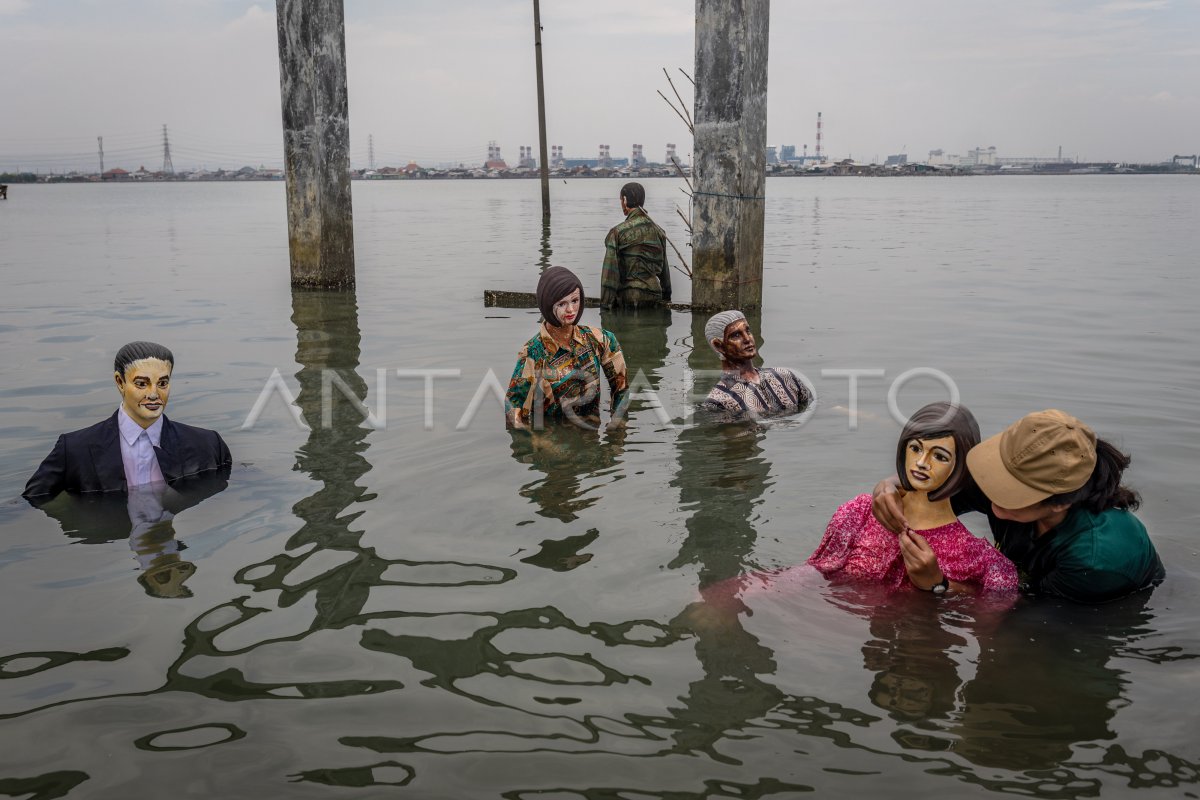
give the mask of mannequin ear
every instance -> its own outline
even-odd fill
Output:
[[[116,385],[118,389],[122,389],[124,385],[124,378],[121,372],[114,371],[114,380]]]
[[[712,345],[723,357],[725,353],[724,343],[724,339],[719,339],[715,338],[710,341]]]

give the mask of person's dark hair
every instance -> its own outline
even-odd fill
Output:
[[[639,208],[643,206],[645,201],[645,189],[640,183],[634,182],[628,182],[620,189],[620,196],[625,199],[626,205],[630,208]]]
[[[114,360],[114,370],[123,376],[130,365],[138,361],[149,358],[155,358],[166,362],[174,366],[174,358],[172,352],[164,346],[156,343],[144,341],[135,341],[124,345],[117,353]]]
[[[939,501],[952,496],[973,483],[966,465],[966,453],[981,441],[979,426],[973,414],[964,406],[942,401],[929,404],[917,410],[910,418],[902,430],[897,447],[896,468],[901,484],[906,491],[913,491],[905,466],[907,444],[914,439],[934,439],[952,436],[955,444],[955,461],[951,473],[943,484],[927,496],[930,501]]]
[[[1122,473],[1130,466],[1131,458],[1106,440],[1096,438],[1096,464],[1087,482],[1076,491],[1052,496],[1043,501],[1042,505],[1058,505],[1081,506],[1094,513],[1099,513],[1112,508],[1133,511],[1141,505],[1140,493],[1121,484]]]

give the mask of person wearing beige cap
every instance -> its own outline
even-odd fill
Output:
[[[1063,411],[1052,409],[1026,415],[1002,432],[983,441],[967,454],[967,467],[980,491],[955,497],[956,511],[977,510],[987,514],[998,549],[1020,568],[1029,592],[1087,603],[1107,602],[1158,584],[1164,578],[1164,568],[1143,524],[1131,513],[1141,505],[1138,493],[1121,484],[1122,474],[1132,460],[1113,445],[1097,437],[1089,426]],[[881,524],[896,532],[908,527],[898,500],[900,493],[893,477],[878,484],[874,493],[873,512]]]

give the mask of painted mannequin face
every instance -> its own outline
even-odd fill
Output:
[[[727,361],[746,361],[754,358],[757,354],[756,342],[747,321],[743,319],[734,322],[727,326],[724,339],[720,343],[719,348],[725,355]]]
[[[581,297],[581,291],[577,288],[568,295],[554,304],[553,309],[559,324],[567,326],[576,324],[580,316],[581,306],[582,302]]]
[[[906,446],[905,467],[907,480],[915,491],[928,493],[938,490],[951,475],[956,461],[955,443],[952,436],[933,439],[910,439]]]
[[[144,428],[148,428],[161,416],[168,400],[172,367],[170,363],[154,358],[147,358],[135,362],[127,367],[124,375],[115,372],[114,377],[118,390],[122,397],[122,407],[130,418]]]

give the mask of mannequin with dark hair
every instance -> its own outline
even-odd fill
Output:
[[[1000,433],[983,441],[968,454],[967,467],[977,487],[955,498],[954,507],[962,512],[974,510],[987,514],[997,549],[1019,566],[1026,579],[1023,589],[1031,593],[1091,604],[1112,601],[1155,586],[1163,580],[1166,572],[1144,525],[1132,512],[1141,505],[1138,493],[1122,484],[1123,473],[1131,463],[1129,456],[1098,436],[1086,423],[1059,409],[1029,413]],[[886,529],[902,531],[911,524],[900,481],[895,477],[883,480],[874,488],[873,515]],[[937,571],[938,559],[925,554],[922,569]]]
[[[114,358],[114,381],[123,401],[112,417],[94,425],[59,436],[53,449],[30,478],[22,495],[39,507],[63,491],[79,493],[122,492],[133,486],[160,483],[171,484],[181,479],[230,469],[232,461],[228,448],[217,432],[170,421],[164,413],[170,394],[174,357],[169,349],[154,342],[135,341],[122,346]]]
[[[840,580],[883,584],[894,590],[919,589],[939,595],[947,593],[1014,593],[1017,587],[1017,572],[1012,563],[983,540],[976,537],[959,522],[949,499],[972,483],[964,463],[967,452],[981,440],[978,425],[970,411],[959,405],[935,402],[918,410],[904,426],[897,447],[896,465],[906,490],[903,498],[910,526],[897,535],[887,530],[871,515],[871,495],[860,495],[837,509],[822,540],[807,562],[828,577]],[[936,573],[925,567],[932,554]]]
[[[619,198],[624,220],[610,230],[605,239],[605,254],[601,274],[601,306],[606,309],[617,308],[633,309],[658,307],[671,301],[672,293],[666,250],[667,246],[665,234],[644,210],[646,191],[639,182],[628,182],[621,188]]]

